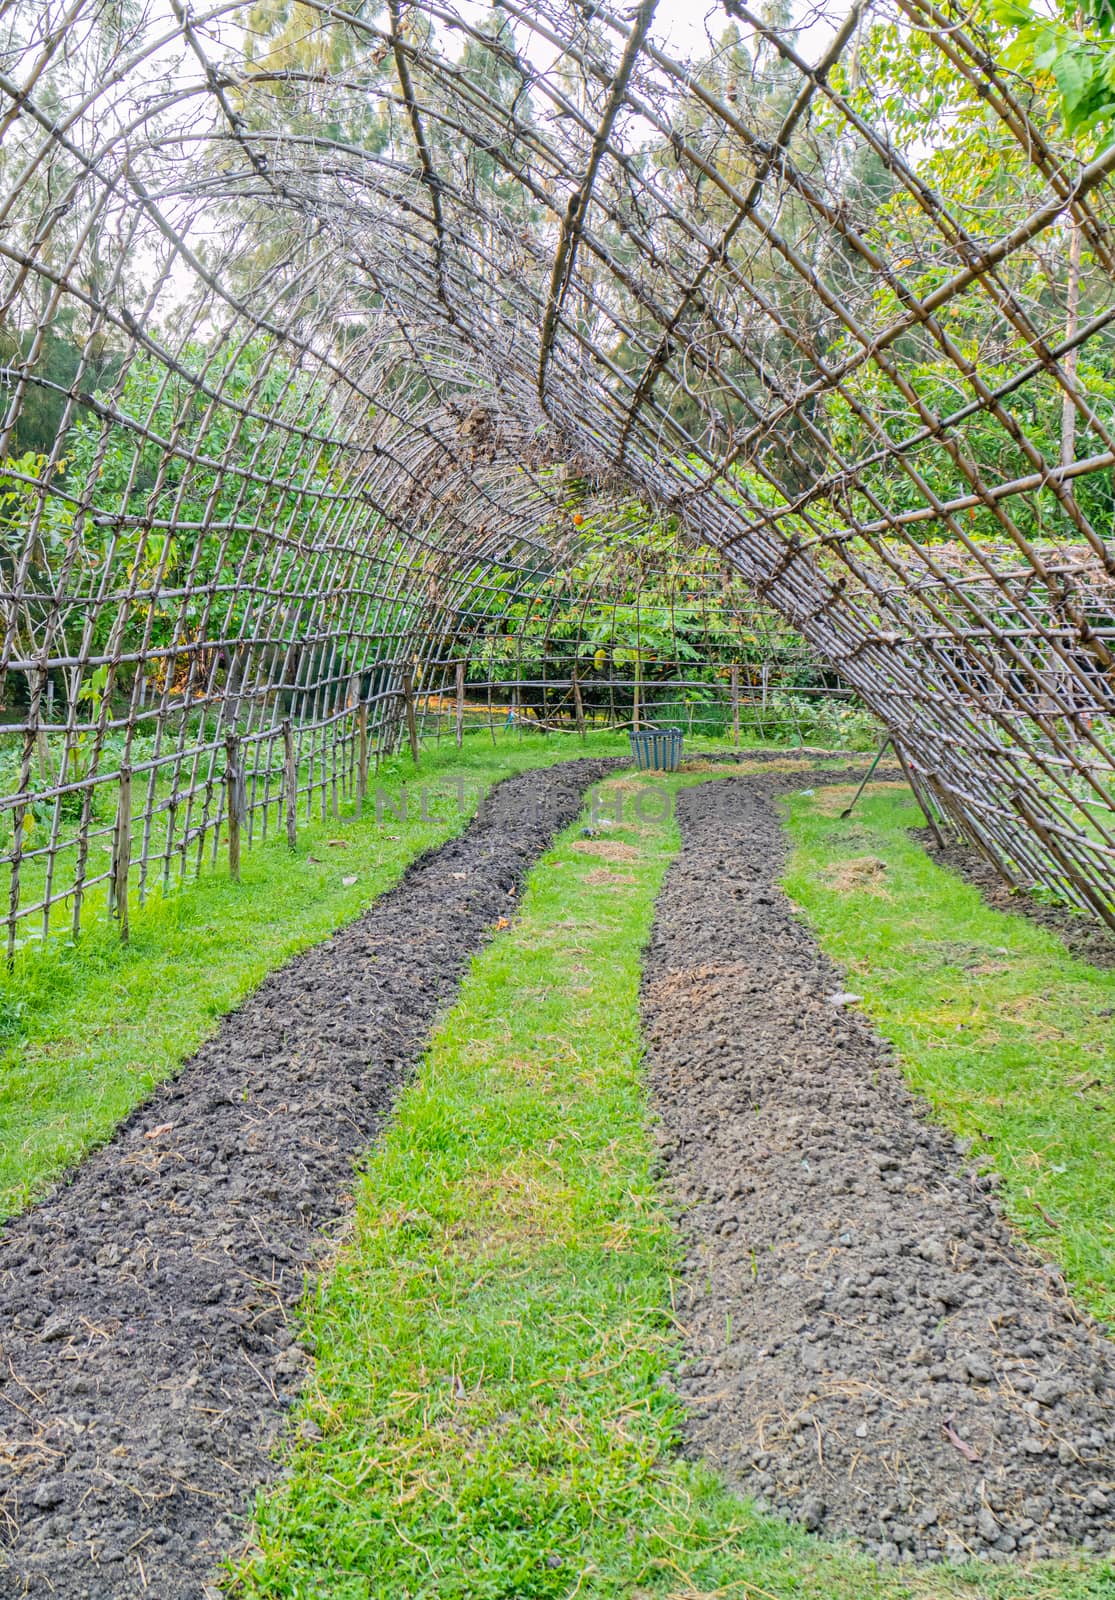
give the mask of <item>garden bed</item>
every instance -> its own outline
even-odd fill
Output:
[[[71,1182],[10,1226],[0,1249],[0,1316],[8,1380],[4,1385],[4,1591],[103,1600],[150,1590],[163,1600],[198,1595],[220,1557],[235,1543],[258,1486],[271,1475],[278,1426],[307,1366],[288,1325],[308,1275],[320,1266],[324,1226],[344,1227],[354,1162],[373,1140],[400,1084],[421,1053],[437,1012],[452,998],[470,956],[513,909],[527,871],[558,830],[579,814],[585,789],[616,763],[585,760],[509,779],[494,790],[464,834],[423,857],[366,915],[268,979],[176,1078],[133,1114],[109,1145],[85,1161]]]
[[[686,1571],[701,1594],[737,1588],[814,1596],[1090,1596],[1104,1589],[1100,1564],[879,1576],[864,1556],[753,1513],[705,1468],[822,1534],[850,1533],[877,1556],[1009,1560],[1112,1546],[1112,1352],[1051,1269],[1013,1239],[983,1177],[911,1094],[844,987],[777,883],[785,852],[777,796],[856,774],[766,771],[699,784],[682,775],[653,781],[676,800],[684,847],[660,894],[642,994],[650,1076],[687,1262],[670,1315],[674,1240],[652,1184],[636,1026],[637,963],[655,889],[678,837],[661,804],[630,805],[631,777],[611,783],[602,814],[626,819],[579,832],[539,867],[520,923],[520,887],[538,852],[579,813],[584,786],[618,763],[584,761],[502,783],[462,837],[425,856],[358,921],[272,978],[73,1181],[11,1227],[0,1260],[5,1330],[8,1590],[105,1600],[127,1593],[214,1597],[220,1559],[247,1550],[234,1593],[487,1593],[652,1592],[664,1567]],[[329,1260],[310,1320],[319,1359],[311,1368],[296,1302]],[[454,1004],[398,1107],[394,1099],[448,1001]],[[848,890],[867,914],[892,905],[874,882]],[[839,844],[860,852],[872,825],[858,811]],[[854,791],[824,789],[795,808],[839,808]],[[507,930],[482,955],[456,999],[463,968],[493,926]],[[676,1381],[690,1463],[676,1459]],[[272,1483],[246,1548],[244,1515]],[[353,1162],[372,1147],[367,1175],[353,1185]]]
[[[649,1077],[661,1118],[661,1150],[689,1252],[677,1308],[689,1355],[679,1385],[689,1408],[687,1447],[724,1471],[738,1487],[813,1529],[854,1535],[883,1558],[1035,1557],[1077,1548],[1108,1550],[1115,1537],[1115,1350],[1069,1298],[1059,1271],[1030,1254],[1005,1225],[991,1188],[904,1085],[887,1046],[858,1013],[841,972],[825,958],[776,882],[786,853],[774,798],[801,781],[760,775],[704,784],[678,801],[683,845],[659,900],[643,989]]]

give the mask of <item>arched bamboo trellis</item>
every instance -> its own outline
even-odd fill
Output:
[[[925,804],[948,816],[1012,877],[1042,883],[1111,920],[1115,901],[1111,512],[1112,149],[1087,162],[1059,136],[1041,98],[1001,65],[977,13],[931,0],[815,7],[803,32],[734,0],[711,4],[701,66],[670,53],[654,0],[621,11],[594,0],[420,0],[379,3],[14,0],[0,22],[0,236],[6,407],[0,441],[0,572],[5,682],[21,687],[1,808],[9,824],[8,944],[65,900],[76,927],[90,892],[111,881],[118,898],[213,848],[226,811],[267,822],[293,762],[303,799],[350,784],[378,727],[396,724],[408,681],[442,685],[511,598],[531,595],[574,558],[573,481],[599,521],[635,499],[725,560],[855,689],[895,736]],[[912,54],[952,99],[932,141],[900,113],[884,46]],[[985,159],[995,183],[964,182],[940,161],[951,140],[959,165]]]

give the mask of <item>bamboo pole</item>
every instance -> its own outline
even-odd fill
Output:
[[[410,747],[416,771],[419,767],[419,747],[412,677],[411,672],[405,671],[403,677],[403,690],[407,728]]]
[[[241,831],[245,806],[244,776],[241,764],[240,740],[235,733],[226,735],[226,779],[229,871],[232,881],[238,883],[240,879],[241,859]]]
[[[358,744],[357,771],[356,813],[358,817],[362,815],[367,790],[369,741],[368,736],[368,703],[362,699],[357,708],[357,722]]]
[[[118,919],[121,941],[127,943],[130,935],[129,916],[129,880],[131,852],[132,776],[130,767],[122,765],[119,776],[119,795],[114,833],[110,896],[113,913]]]
[[[283,721],[282,728],[284,759],[283,799],[287,845],[292,852],[297,849],[297,811],[298,777],[294,735],[291,719],[287,717]]]

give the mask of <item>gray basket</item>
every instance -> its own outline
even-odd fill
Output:
[[[676,729],[645,729],[629,733],[631,751],[639,771],[674,771],[678,769],[682,760],[683,733]]]

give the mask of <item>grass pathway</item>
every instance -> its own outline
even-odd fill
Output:
[[[358,1185],[354,1231],[306,1313],[318,1362],[294,1424],[288,1476],[260,1508],[255,1548],[228,1586],[239,1600],[668,1600],[1101,1600],[1112,1593],[1113,1571],[1089,1565],[900,1574],[750,1510],[705,1470],[678,1460],[679,1414],[667,1381],[679,1347],[670,1298],[678,1244],[657,1187],[640,1057],[639,966],[658,888],[679,840],[672,820],[619,826],[588,842],[572,829],[534,872],[518,918],[478,958]],[[661,779],[656,786],[670,796],[686,779]]]

